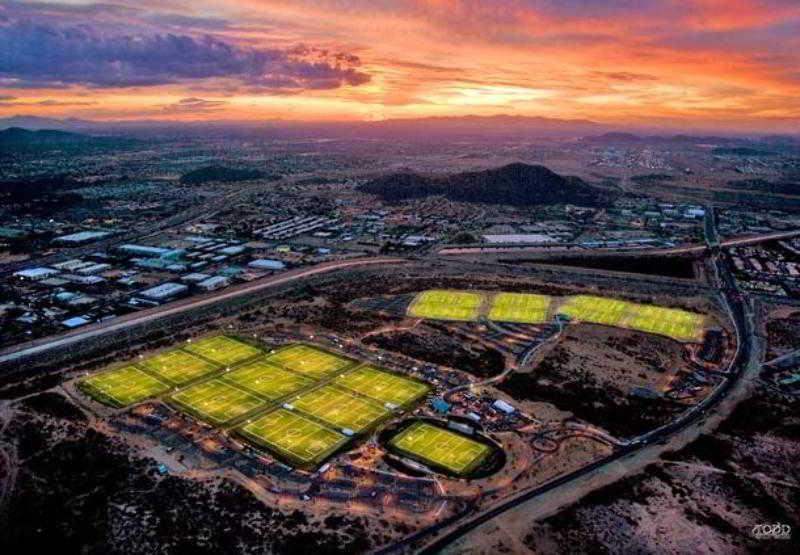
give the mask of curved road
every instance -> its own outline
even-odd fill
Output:
[[[110,321],[97,323],[68,333],[11,347],[0,354],[0,366],[23,361],[29,357],[41,354],[54,349],[75,344],[90,339],[155,321],[159,319],[249,295],[260,291],[319,274],[360,266],[404,263],[407,259],[399,258],[362,258],[324,263],[308,268],[296,270],[226,289],[215,294],[192,298],[120,317]]]
[[[737,340],[736,352],[728,367],[728,376],[709,396],[673,421],[638,437],[628,445],[620,448],[612,454],[570,473],[518,494],[514,497],[482,512],[475,513],[421,550],[421,554],[432,555],[439,553],[454,542],[488,521],[517,506],[577,480],[654,445],[667,440],[707,417],[728,395],[738,385],[745,374],[760,367],[756,343],[752,309],[739,293],[735,280],[719,262],[718,255],[719,247],[709,245],[723,299],[735,328]],[[414,543],[428,541],[432,533],[444,530],[453,522],[440,526],[435,526],[421,531],[379,552],[392,553],[409,547]]]

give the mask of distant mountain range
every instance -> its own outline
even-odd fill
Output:
[[[677,144],[712,144],[716,146],[736,146],[753,138],[739,135],[677,134],[655,130],[645,131],[639,128],[639,134],[631,133],[629,128],[582,119],[567,119],[505,115],[501,114],[492,116],[466,116],[393,119],[378,121],[355,121],[313,122],[274,120],[262,121],[182,121],[160,120],[119,121],[91,121],[72,118],[60,119],[21,115],[0,119],[0,130],[11,127],[18,127],[33,130],[58,130],[97,136],[122,136],[146,139],[201,138],[286,139],[318,139],[323,138],[361,140],[402,139],[422,142],[446,139],[523,141],[533,139],[579,139],[586,144],[601,145]],[[756,140],[773,142],[784,148],[796,148],[800,141],[800,136],[775,135],[761,137]]]
[[[46,129],[48,130],[32,130],[16,127],[11,127],[0,131],[0,144],[5,145],[27,145],[58,144],[92,141],[92,137],[75,133],[58,130]]]
[[[562,176],[543,166],[517,163],[483,171],[459,173],[447,176],[424,176],[414,173],[400,173],[380,177],[361,186],[360,191],[376,195],[390,202],[440,195],[455,201],[526,206],[561,204],[572,204],[584,206],[606,205],[613,196],[610,192],[591,185],[576,177]]]
[[[20,115],[7,118],[0,118],[0,129],[11,127],[22,127],[33,130],[52,129],[91,134],[157,137],[195,136],[231,136],[275,138],[329,137],[336,138],[370,138],[405,137],[419,139],[442,137],[483,137],[487,136],[532,137],[576,137],[604,131],[606,127],[592,121],[581,119],[564,119],[505,115],[395,119],[376,121],[307,122],[274,120],[268,121],[205,121],[183,122],[155,120],[102,122],[76,119],[59,119]]]
[[[30,130],[65,130],[83,126],[89,126],[93,122],[75,119],[64,119],[48,118],[36,116],[18,115],[0,119],[0,130],[5,130],[9,128],[22,128]]]
[[[10,127],[0,131],[0,145],[4,152],[33,152],[81,148],[120,148],[133,143],[132,139],[127,139],[111,137],[98,137],[59,130],[50,129],[30,130],[18,127]]]
[[[699,145],[715,145],[712,154],[750,156],[774,154],[762,152],[764,146],[781,150],[790,150],[800,148],[800,136],[786,135],[769,135],[754,137],[707,135],[668,134],[660,135],[641,135],[624,132],[609,132],[596,135],[591,135],[581,138],[582,143],[594,145],[621,145],[625,146],[660,145],[667,147],[676,146],[689,147]]]

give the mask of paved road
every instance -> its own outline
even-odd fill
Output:
[[[548,245],[482,246],[457,246],[441,248],[436,254],[443,256],[474,255],[485,254],[509,254],[527,252],[551,253],[556,255],[571,254],[619,254],[628,253],[643,256],[672,255],[702,253],[706,252],[710,247],[706,244],[696,244],[665,248],[649,248],[644,246],[597,249],[582,248],[580,244],[546,244]],[[750,245],[766,241],[792,238],[800,235],[800,229],[783,232],[778,232],[759,235],[727,239],[718,243],[720,247],[729,247]]]
[[[120,317],[116,319],[91,325],[72,332],[11,347],[0,354],[0,365],[22,361],[29,357],[115,332],[155,321],[159,319],[213,305],[252,294],[267,289],[320,274],[361,266],[395,264],[406,262],[403,258],[378,257],[353,259],[326,263],[307,268],[292,271],[244,284],[202,297],[196,297]]]

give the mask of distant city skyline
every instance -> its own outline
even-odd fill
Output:
[[[501,0],[483,2],[456,0],[369,1],[365,0],[161,0],[121,0],[103,4],[73,0],[49,3],[0,1],[0,118],[18,114],[96,120],[237,120],[367,121],[402,118],[503,114],[566,119],[584,119],[615,125],[786,132],[800,131],[800,4],[795,0],[605,0]]]

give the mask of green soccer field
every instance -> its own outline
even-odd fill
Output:
[[[547,322],[550,304],[550,297],[544,295],[520,293],[498,293],[493,299],[491,308],[488,315],[488,319],[501,322],[525,323],[530,324],[538,324]]]
[[[304,376],[284,369],[269,363],[263,357],[247,363],[231,371],[223,374],[222,379],[232,384],[268,399],[274,400],[305,388],[313,384],[313,380]]]
[[[148,398],[162,394],[169,390],[170,386],[133,365],[130,365],[99,373],[80,381],[79,385],[90,395],[98,401],[118,407],[125,407],[142,401]]]
[[[375,402],[354,395],[345,390],[330,385],[307,392],[287,401],[296,409],[317,418],[330,425],[338,428],[351,430],[356,433],[363,431],[390,413],[387,409]]]
[[[625,328],[664,336],[683,341],[697,341],[701,339],[704,328],[705,318],[701,315],[679,309],[666,308],[592,296],[576,296],[568,299],[558,311],[577,320]]]
[[[701,339],[704,328],[705,318],[701,315],[678,309],[665,308],[656,306],[638,304],[633,306],[630,314],[625,322],[625,326],[632,329],[665,336],[682,341],[697,341]]]
[[[295,344],[278,350],[266,357],[267,361],[287,369],[316,379],[320,379],[333,373],[354,365],[357,362],[352,359],[303,344]]]
[[[179,411],[215,426],[234,430],[248,441],[296,464],[306,466],[318,465],[350,441],[348,430],[355,434],[366,431],[391,415],[394,408],[413,404],[428,393],[429,385],[311,345],[291,344],[267,354],[247,344],[225,336],[205,338],[173,350],[162,352],[133,364],[99,373],[78,381],[79,388],[100,402],[120,408],[149,399],[160,398]],[[289,409],[277,408],[282,401]]]
[[[251,441],[289,459],[290,461],[304,465],[319,464],[325,459],[349,441],[347,437],[299,414],[283,409],[279,409],[254,419],[239,429],[240,433]]]
[[[172,350],[149,358],[141,362],[141,366],[150,370],[162,378],[176,385],[181,385],[203,376],[208,375],[218,370],[220,366],[182,350]]]
[[[248,344],[228,337],[220,335],[197,340],[186,344],[183,348],[185,350],[203,357],[219,364],[227,366],[244,361],[262,353],[259,349]]]
[[[403,453],[414,459],[434,467],[439,467],[458,475],[465,475],[480,465],[491,452],[491,448],[487,445],[478,442],[458,433],[435,426],[426,422],[416,422],[404,430],[390,441],[390,444]]]
[[[417,318],[460,321],[474,321],[478,319],[483,298],[480,294],[463,291],[429,290],[421,293],[417,296],[408,308],[408,315]]]
[[[584,295],[569,297],[564,304],[559,308],[558,312],[567,316],[574,320],[613,326],[619,326],[630,309],[631,303],[615,299]]]
[[[227,424],[257,409],[267,407],[267,402],[248,392],[218,379],[214,379],[193,385],[170,396],[170,399],[192,414],[201,419],[220,425]]]
[[[426,384],[390,373],[370,365],[363,365],[337,378],[334,382],[338,385],[384,403],[388,403],[398,407],[409,404],[426,395],[430,389]]]

